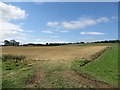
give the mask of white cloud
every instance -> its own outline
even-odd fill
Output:
[[[26,16],[25,10],[22,10],[18,7],[10,5],[8,5],[4,3],[0,2],[0,8],[1,8],[0,12],[0,16],[2,16],[2,20],[5,21],[15,20],[20,19],[24,19]]]
[[[45,40],[43,41],[39,41],[27,42],[30,43],[40,44],[53,43],[68,43],[70,42],[60,40],[59,42],[59,40],[55,41],[54,40],[48,41],[49,40]]]
[[[59,37],[59,39],[57,38],[45,37],[40,37],[40,39],[34,39],[34,42],[28,41],[26,42],[29,43],[43,43],[41,44],[50,43],[68,43],[68,41],[62,39],[62,41]]]
[[[97,19],[97,22],[109,22],[110,21],[109,18],[105,17],[99,17],[101,18]]]
[[[66,30],[58,30],[56,31],[66,33],[70,31]]]
[[[81,35],[104,35],[106,33],[96,32],[80,32]]]
[[[47,26],[52,27],[54,27],[60,24],[57,22],[49,22],[48,21]]]
[[[103,23],[111,21],[110,20],[110,19],[106,17],[101,17],[97,19],[89,18],[81,18],[75,21],[71,21],[59,22],[48,22],[47,25],[49,27],[51,27],[55,29],[58,28],[58,29],[61,28],[60,31],[61,29],[65,30],[63,31],[68,30],[81,29],[86,28],[86,27],[95,25],[99,23]]]
[[[45,30],[41,32],[45,33],[52,34],[53,32],[49,30]]]
[[[5,31],[12,31],[10,30],[15,31],[23,31],[20,26],[7,22],[0,22],[0,24],[2,27],[2,29],[0,30]]]
[[[0,39],[4,40],[5,39],[14,37],[18,38],[19,37],[24,37],[27,35],[22,32],[25,30],[21,29],[21,27],[20,26],[7,22],[0,22],[1,27],[0,30]]]
[[[66,22],[62,22],[62,26],[66,29],[79,29],[84,28],[88,26],[95,25],[96,23],[97,22],[93,19],[84,19],[82,20],[74,21]]]
[[[26,15],[27,16],[25,12],[25,10],[22,10],[18,7],[10,5],[8,5],[4,3],[0,2],[0,27],[1,25],[0,30],[0,39],[1,41],[5,39],[19,39],[17,38],[21,39],[26,37],[27,36],[24,32],[24,31],[21,26],[22,25],[17,25],[12,23],[11,20],[14,20],[25,19]]]

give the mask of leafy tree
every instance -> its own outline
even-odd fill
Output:
[[[14,40],[10,40],[10,46],[19,46],[19,42],[18,42]]]
[[[46,47],[47,46],[50,44],[46,43]]]
[[[11,43],[7,40],[4,40],[4,44],[5,46],[9,46],[10,44]]]
[[[11,41],[5,40],[4,43],[5,46],[19,46],[19,42],[18,42],[14,40],[9,40]]]

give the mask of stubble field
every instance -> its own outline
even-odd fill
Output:
[[[33,88],[61,88],[106,88],[117,87],[117,79],[116,77],[118,76],[117,69],[117,55],[116,57],[117,51],[117,45],[115,44],[90,44],[86,45],[75,45],[55,46],[42,46],[38,47],[30,46],[26,47],[21,46],[17,47],[2,47],[2,54],[5,55],[10,55],[17,56],[22,55],[26,56],[26,60],[21,61],[17,62],[10,62],[9,60],[5,62],[3,62],[2,66],[3,74],[2,72],[3,78],[3,88],[15,87],[22,88],[20,87]],[[108,63],[112,64],[107,69],[106,67]],[[109,59],[113,61],[110,63]],[[113,75],[112,76],[109,74],[113,73]],[[111,46],[111,48],[108,47]],[[112,57],[109,56],[113,55],[112,56]]]
[[[28,58],[34,59],[37,60],[71,60],[80,59],[84,58],[87,59],[91,57],[91,55],[96,54],[98,52],[99,52],[107,47],[108,46],[50,46],[36,47],[32,46],[24,47],[20,46],[22,47],[3,47],[2,49],[2,53],[3,55],[7,54],[16,55],[24,55]]]

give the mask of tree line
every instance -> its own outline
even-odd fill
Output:
[[[103,41],[97,41],[91,43],[120,43],[120,40],[107,40]]]
[[[81,42],[71,43],[51,43],[41,44],[37,44],[31,43],[20,45],[20,42],[15,41],[17,40],[13,40],[7,41],[9,40],[4,40],[4,45],[2,46],[58,46],[63,45],[76,44],[85,44],[85,42]],[[120,43],[120,40],[106,40],[104,41],[100,41],[90,42],[86,42],[89,43]]]
[[[20,42],[14,41],[16,40],[9,40],[11,41],[5,40],[4,41],[4,46],[19,46]]]

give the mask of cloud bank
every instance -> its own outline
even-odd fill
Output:
[[[23,10],[18,7],[10,5],[8,5],[4,3],[0,2],[0,9],[1,7],[0,14],[0,27],[1,25],[0,30],[0,40],[9,39],[15,38],[13,39],[19,38],[23,38],[27,35],[24,33],[24,31],[20,25],[17,25],[11,22],[11,21],[16,20],[24,20],[25,19],[27,15],[25,11],[26,10]]]
[[[59,22],[55,21],[51,22],[53,21],[48,21],[47,23],[47,27],[53,30],[55,31],[53,32],[69,32],[71,30],[79,30],[84,29],[90,26],[93,26],[100,23],[106,23],[110,21],[110,19],[106,17],[101,17],[96,19],[92,18],[79,18],[78,20],[72,21],[67,21]]]
[[[104,33],[98,32],[80,32],[81,35],[104,35]]]

